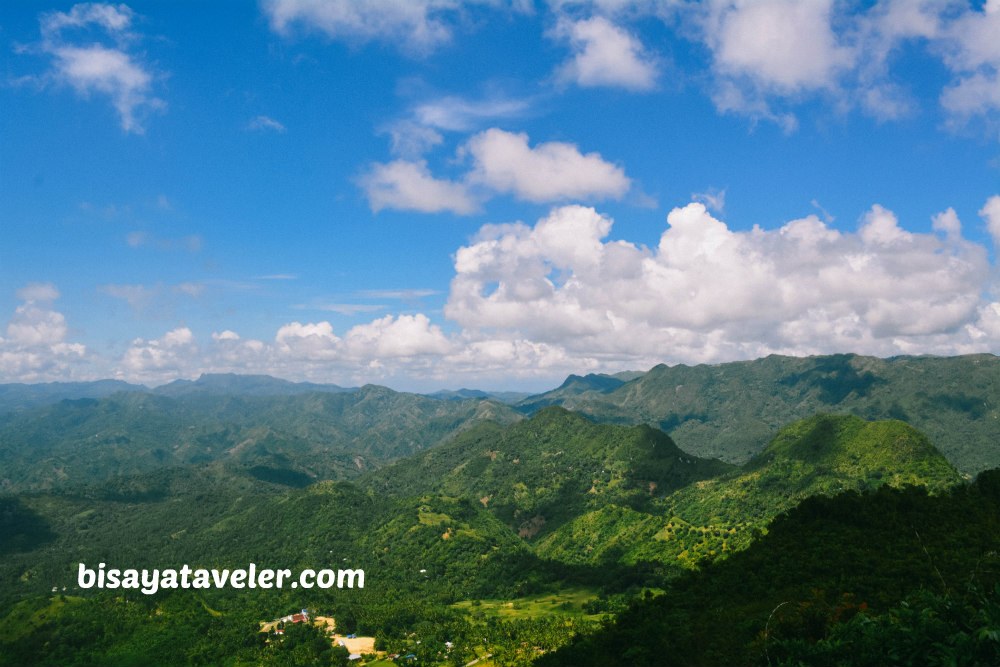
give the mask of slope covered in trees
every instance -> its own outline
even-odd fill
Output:
[[[1000,357],[984,354],[950,357],[903,357],[884,359],[845,354],[802,358],[775,355],[752,361],[692,366],[660,366],[610,392],[594,390],[568,395],[550,393],[524,399],[522,406],[556,403],[601,422],[629,424],[649,423],[665,431],[693,455],[741,464],[760,452],[781,426],[819,413],[852,414],[868,420],[902,419],[923,432],[966,475],[1000,465],[1000,442],[996,437],[1000,416]]]
[[[528,540],[547,533],[584,512],[609,505],[639,508],[647,507],[656,499],[699,480],[709,479],[732,469],[728,464],[696,458],[679,449],[667,435],[648,426],[626,427],[599,425],[557,406],[543,409],[529,419],[506,426],[486,422],[463,433],[450,442],[367,475],[361,482],[376,490],[402,495],[435,491],[476,500]]]
[[[869,422],[850,416],[821,415],[788,425],[779,432],[763,452],[739,468],[683,488],[656,501],[643,512],[609,506],[583,515],[543,540],[536,549],[540,555],[573,563],[594,563],[618,560],[629,563],[652,560],[688,568],[746,547],[774,516],[814,494],[832,495],[847,490],[865,491],[886,484],[896,487],[917,484],[938,491],[960,482],[962,477],[919,431],[899,421]]]
[[[348,479],[378,465],[434,445],[485,419],[509,422],[519,417],[502,403],[481,400],[443,401],[368,385],[355,391],[266,396],[195,392],[172,397],[142,392],[121,393],[98,399],[64,400],[55,404],[0,416],[0,490],[8,492],[76,486],[164,467],[227,460],[255,466],[262,477],[275,480],[285,478],[300,486],[321,479]]]
[[[932,496],[919,486],[813,497],[772,521],[766,534],[742,552],[679,577],[662,595],[637,602],[598,632],[539,660],[539,665],[896,664],[995,664],[1000,655],[997,584],[1000,580],[1000,472],[990,470],[970,486],[960,485],[945,493]]]

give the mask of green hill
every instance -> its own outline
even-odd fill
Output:
[[[692,366],[659,366],[609,392],[593,390],[567,395],[555,391],[526,399],[521,407],[557,403],[597,421],[622,424],[648,423],[663,430],[694,455],[741,464],[760,452],[783,425],[820,413],[853,414],[868,420],[902,419],[924,432],[960,471],[970,475],[1000,465],[1000,357],[984,354],[949,357],[902,357],[887,359],[843,354],[802,358],[775,355],[752,361]]]
[[[772,521],[765,535],[744,551],[675,579],[664,594],[637,602],[604,628],[538,660],[538,665],[766,665],[770,664],[897,665],[998,664],[1000,645],[996,639],[1000,591],[1000,471],[989,471],[970,486],[961,485],[936,496],[915,487],[813,497]]]
[[[808,497],[820,494],[832,495],[847,490],[870,490],[886,484],[895,487],[918,484],[937,492],[962,481],[958,472],[919,431],[900,421],[870,422],[851,416],[820,415],[794,423],[781,429],[764,451],[740,468],[687,486],[657,501],[643,512],[607,507],[580,516],[541,541],[536,550],[542,556],[573,563],[594,563],[616,559],[628,563],[651,560],[691,567],[704,559],[712,560],[734,550],[745,548],[751,540],[772,518]]]
[[[434,492],[475,499],[525,539],[538,538],[584,512],[609,505],[640,508],[649,506],[654,500],[695,482],[722,474],[732,467],[721,462],[696,458],[679,449],[668,436],[648,426],[625,427],[597,424],[557,406],[541,410],[532,417],[505,427],[492,423],[482,424],[458,435],[453,441],[368,474],[361,482],[376,490],[401,495]]]

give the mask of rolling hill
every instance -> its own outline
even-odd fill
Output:
[[[555,405],[540,411],[530,418],[505,427],[487,422],[458,435],[450,442],[371,473],[360,482],[372,489],[402,495],[432,492],[473,498],[526,539],[540,537],[587,510],[612,504],[630,507],[646,507],[655,499],[697,481],[712,478],[732,468],[723,462],[699,459],[679,449],[666,434],[647,426],[626,427],[598,424]]]
[[[862,491],[885,485],[896,487],[916,485],[939,491],[961,482],[961,475],[919,431],[900,421],[870,422],[851,416],[819,415],[784,427],[763,452],[740,468],[688,485],[658,500],[642,511],[611,505],[582,514],[539,542],[535,552],[544,557],[571,563],[597,563],[617,560],[628,563],[650,560],[689,567],[745,547],[777,515],[813,495],[831,495],[849,490]]]

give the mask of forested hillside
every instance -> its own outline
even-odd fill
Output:
[[[545,535],[579,514],[608,505],[648,509],[654,498],[661,497],[694,482],[714,477],[732,469],[725,463],[700,459],[680,450],[666,434],[647,426],[625,427],[597,424],[559,407],[549,407],[527,419],[504,428],[494,423],[483,423],[463,433],[450,442],[367,475],[361,482],[378,491],[404,495],[433,491],[475,499],[523,537],[530,539]]]
[[[970,486],[961,485],[944,494],[930,495],[919,486],[813,497],[772,521],[766,535],[742,552],[676,579],[664,594],[639,601],[599,631],[539,660],[540,665],[625,665],[814,664],[818,665],[961,664],[996,664],[1000,658],[1000,590],[1000,473],[991,470]]]
[[[962,473],[973,474],[1000,464],[1000,357],[984,354],[950,357],[903,357],[884,359],[845,354],[802,358],[775,355],[752,361],[692,366],[657,366],[642,376],[610,391],[600,388],[569,394],[556,391],[525,399],[521,405],[530,412],[535,405],[556,403],[601,422],[630,424],[649,423],[666,432],[692,454],[741,464],[760,452],[781,426],[819,413],[852,414],[868,420],[899,419],[923,431]]]
[[[442,401],[368,385],[355,391],[266,396],[183,391],[176,397],[140,392],[121,393],[98,399],[63,400],[55,404],[0,416],[0,489],[9,492],[81,485],[162,467],[230,460],[256,467],[263,479],[285,479],[300,485],[323,479],[349,479],[386,462],[434,445],[485,419],[510,423],[519,416],[499,402],[482,400]]]

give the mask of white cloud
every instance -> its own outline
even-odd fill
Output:
[[[995,3],[988,3],[980,11],[968,5],[945,1],[912,2],[907,0],[893,0],[876,5],[861,21],[867,66],[878,77],[889,79],[891,54],[905,41],[922,41],[931,55],[939,58],[952,75],[952,80],[942,91],[941,104],[955,122],[964,122],[973,116],[990,114],[1000,110],[1000,30],[1000,14]]]
[[[713,0],[707,3],[691,3],[676,12],[665,12],[672,19],[678,18],[680,33],[705,44],[712,53],[713,99],[718,110],[777,122],[790,131],[790,111],[780,109],[819,95],[838,113],[859,107],[883,122],[913,115],[917,101],[907,86],[912,79],[902,70],[904,47],[912,46],[941,61],[952,77],[941,93],[940,104],[951,116],[951,125],[961,125],[973,117],[995,118],[1000,105],[1000,13],[993,2],[981,9],[948,0],[884,0],[864,9],[831,0],[759,0],[751,3],[734,0]]]
[[[213,340],[217,341],[236,341],[240,340],[240,336],[236,333],[230,330],[226,330],[220,333],[218,332],[213,332],[212,336]]]
[[[573,52],[573,57],[558,68],[556,74],[558,80],[572,82],[584,87],[610,86],[639,91],[649,90],[655,87],[659,72],[656,59],[647,54],[641,42],[627,31],[601,16],[573,22],[564,20],[559,23],[553,35],[568,40]]]
[[[158,282],[149,287],[141,284],[129,285],[112,284],[97,286],[97,291],[110,297],[124,301],[139,315],[143,313],[153,306],[158,315],[168,314],[173,308],[173,295],[180,295],[195,298],[201,297],[206,287],[204,283],[198,282],[186,282],[167,287],[163,282]]]
[[[952,239],[960,238],[961,234],[961,223],[955,210],[949,207],[946,211],[940,213],[932,217],[932,226],[933,230],[943,233],[947,238]]]
[[[31,302],[18,306],[6,329],[6,341],[24,347],[33,347],[54,345],[63,341],[67,332],[67,324],[63,315],[50,309],[41,307]]]
[[[195,282],[185,282],[174,286],[171,290],[173,293],[186,295],[191,297],[198,298],[204,293],[205,287],[205,283]]]
[[[460,4],[454,0],[407,0],[403,2],[392,0],[266,0],[261,4],[273,30],[284,35],[290,34],[295,24],[309,30],[316,30],[334,39],[345,39],[363,42],[377,40],[399,45],[414,54],[424,54],[451,40],[452,31],[445,15],[460,8]]]
[[[76,368],[88,359],[86,347],[81,344],[67,342],[68,326],[63,314],[52,309],[51,303],[60,297],[58,289],[52,283],[30,283],[16,292],[18,298],[24,301],[15,311],[4,330],[4,336],[0,336],[0,377],[10,381],[37,382],[51,380],[65,380],[74,377]]]
[[[998,350],[1000,340],[972,341],[964,327],[975,324],[991,271],[984,247],[963,240],[955,227],[947,238],[903,231],[892,213],[876,205],[864,217],[857,234],[845,234],[829,228],[815,216],[790,222],[778,230],[734,232],[696,203],[672,211],[658,247],[651,250],[621,241],[605,242],[612,221],[585,207],[561,207],[532,227],[521,225],[492,226],[456,254],[456,273],[444,314],[467,331],[488,330],[561,348],[575,358],[698,362],[762,356],[772,352],[803,354],[851,350],[864,353],[890,355],[905,349]]]
[[[462,150],[473,158],[474,166],[468,177],[470,182],[483,185],[498,192],[514,194],[517,198],[533,202],[549,202],[570,199],[584,200],[607,199],[620,199],[629,190],[631,183],[622,168],[606,161],[597,153],[582,154],[575,145],[561,142],[542,143],[533,148],[528,146],[528,136],[523,133],[516,134],[493,128],[472,137]]]
[[[609,238],[614,222],[592,208],[576,205],[559,206],[534,224],[489,224],[454,255],[454,274],[443,312],[448,331],[426,314],[389,314],[336,333],[331,322],[288,322],[270,339],[245,338],[230,329],[213,332],[201,346],[190,328],[180,326],[153,340],[136,339],[118,361],[96,359],[82,346],[68,342],[69,323],[49,305],[59,294],[54,285],[33,283],[18,291],[22,300],[0,337],[0,376],[7,380],[66,379],[82,371],[150,383],[209,372],[255,372],[348,385],[375,382],[421,386],[548,384],[567,373],[646,368],[657,363],[699,363],[754,358],[773,353],[798,355],[849,352],[878,355],[1000,353],[1000,302],[987,247],[963,238],[958,214],[951,208],[932,217],[933,233],[909,232],[893,212],[875,204],[860,217],[856,231],[838,231],[813,214],[775,228],[736,231],[697,202],[670,211],[658,243],[652,247]],[[361,291],[350,298],[416,299],[430,294],[430,289]],[[1000,195],[995,195],[979,210],[992,233],[1000,229]]]
[[[912,241],[913,236],[899,227],[897,216],[876,203],[864,217],[864,223],[859,230],[860,238],[869,246],[886,245],[897,243],[904,243]]]
[[[39,20],[43,39],[36,49],[52,58],[52,68],[42,80],[69,85],[81,96],[88,97],[92,94],[108,97],[118,113],[122,129],[127,132],[140,134],[144,132],[143,118],[150,112],[165,109],[166,103],[153,94],[154,75],[151,69],[142,63],[129,49],[137,37],[130,29],[135,14],[127,6],[98,3],[75,4],[68,13],[54,12],[43,14]],[[112,43],[103,44],[95,40],[97,35]]]
[[[286,127],[280,122],[265,115],[259,115],[248,123],[247,128],[250,130],[262,131],[267,130],[282,133],[286,133]]]
[[[411,121],[402,121],[392,125],[385,130],[391,136],[391,150],[394,155],[409,159],[414,159],[419,157],[435,146],[443,143],[443,136],[432,128],[424,126]]]
[[[944,61],[955,76],[955,80],[942,94],[941,103],[947,110],[960,117],[966,117],[1000,111],[1000,7],[994,2],[986,5],[982,11],[968,10],[946,26],[943,39]]]
[[[376,163],[372,165],[370,171],[359,178],[358,183],[365,191],[373,212],[385,209],[415,210],[426,213],[449,211],[461,215],[474,213],[479,210],[479,204],[469,192],[464,184],[433,178],[424,160],[413,162],[401,159],[386,164]]]
[[[422,355],[444,356],[450,349],[450,344],[438,325],[432,325],[428,317],[423,314],[412,315],[402,315],[395,317],[388,315],[370,323],[353,327],[345,335],[344,342],[345,352],[348,357],[364,361],[374,359],[380,361],[400,357],[412,357]]]
[[[432,289],[420,289],[406,288],[404,289],[383,289],[361,290],[356,294],[362,298],[375,298],[399,300],[408,303],[417,303],[421,298],[434,295],[439,294],[439,291]]]
[[[82,28],[90,24],[94,24],[113,34],[123,34],[130,28],[134,15],[131,9],[124,4],[116,5],[97,3],[83,3],[74,5],[68,13],[55,11],[42,15],[39,22],[43,34],[49,37],[57,37],[64,28]]]
[[[275,340],[277,350],[281,355],[295,359],[312,360],[329,360],[337,357],[340,340],[334,333],[332,325],[328,322],[302,324],[298,322],[293,322],[283,326],[278,330]]]
[[[121,370],[131,379],[146,382],[166,381],[189,375],[191,370],[197,364],[199,348],[191,330],[186,327],[179,327],[165,333],[161,338],[148,341],[140,338],[133,341],[120,362]]]
[[[987,229],[991,236],[995,247],[1000,248],[1000,195],[993,195],[986,203],[984,207],[978,211],[979,215],[987,222]]]
[[[762,87],[786,94],[804,90],[832,87],[840,70],[851,66],[854,58],[850,50],[839,43],[831,25],[833,0],[813,0],[805,3],[794,0],[762,0],[747,3],[723,1],[712,2],[708,23],[707,43],[712,50],[718,71],[729,76],[746,76]]]

